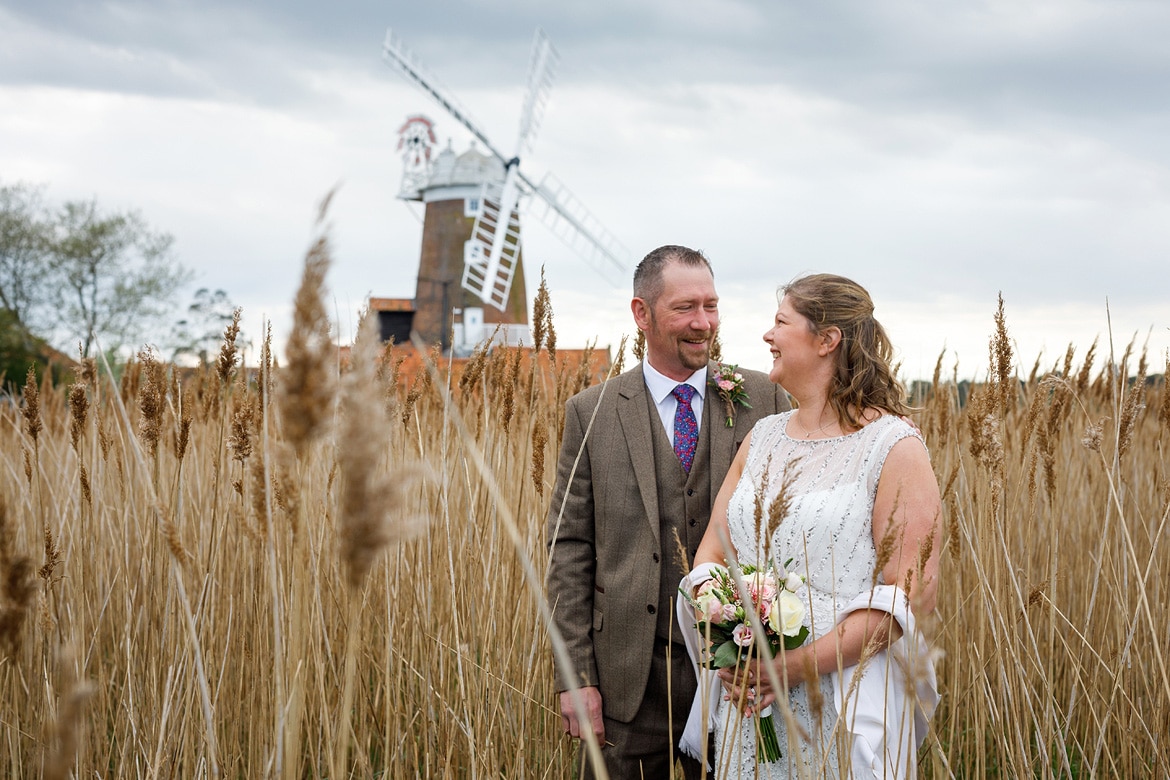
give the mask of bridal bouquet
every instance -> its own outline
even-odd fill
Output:
[[[740,569],[749,600],[745,603],[732,572],[720,567],[713,570],[712,578],[701,584],[695,594],[683,594],[695,609],[696,627],[704,643],[700,663],[711,669],[735,667],[762,655],[756,645],[752,623],[748,615],[754,611],[764,630],[762,641],[769,651],[769,656],[799,647],[808,637],[809,629],[802,624],[805,612],[804,602],[794,592],[805,583],[805,578],[798,574],[777,570],[770,564],[761,569],[749,564],[741,564]],[[761,714],[758,756],[761,761],[775,762],[781,755],[769,706]]]

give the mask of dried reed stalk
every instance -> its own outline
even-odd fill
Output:
[[[92,685],[77,678],[70,668],[73,663],[71,654],[65,654],[58,664],[66,686],[59,699],[56,717],[49,730],[52,736],[50,743],[51,748],[45,762],[43,780],[68,780],[72,775],[72,768],[75,764],[84,726],[84,708],[94,691]]]
[[[350,726],[357,647],[361,632],[360,609],[362,588],[376,559],[391,545],[415,535],[425,526],[415,517],[403,512],[402,493],[417,474],[399,464],[393,473],[382,463],[382,455],[394,434],[393,426],[383,413],[383,393],[377,381],[378,333],[375,317],[367,311],[361,318],[351,355],[350,370],[343,380],[341,399],[342,426],[337,460],[341,478],[340,513],[340,552],[349,590],[349,612],[340,725],[336,731],[338,743],[332,757],[331,777],[341,777],[351,738]]]
[[[360,589],[377,557],[388,547],[416,535],[424,526],[414,517],[402,513],[402,493],[419,474],[399,463],[392,472],[383,464],[383,455],[396,432],[383,413],[382,392],[376,380],[378,337],[375,318],[368,314],[362,318],[351,356],[350,372],[344,377],[340,402],[342,418],[337,461],[341,478],[340,506],[341,555],[349,586],[355,590]]]
[[[9,516],[7,498],[0,492],[0,648],[4,648],[11,657],[19,653],[23,637],[22,629],[36,597],[36,589],[31,558],[16,553],[14,542],[15,530]]]

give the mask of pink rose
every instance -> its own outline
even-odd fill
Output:
[[[751,627],[749,625],[740,623],[733,631],[733,639],[736,644],[741,647],[745,647],[751,645],[753,638]]]
[[[699,619],[711,622],[722,622],[723,606],[722,602],[715,596],[709,596],[702,598],[699,602],[699,610],[700,614]]]
[[[727,379],[720,379],[717,381],[717,385],[721,390],[728,391],[732,390],[734,387],[734,383]]]
[[[721,609],[722,611],[722,622],[729,622],[736,619],[737,608],[735,604],[723,604]]]

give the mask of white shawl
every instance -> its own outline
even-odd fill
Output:
[[[836,618],[838,623],[854,611],[872,609],[888,612],[902,629],[902,637],[861,665],[855,665],[831,673],[837,709],[853,738],[850,758],[853,778],[905,778],[914,776],[917,751],[925,737],[928,723],[939,701],[933,662],[924,638],[919,633],[905,593],[897,586],[879,585],[853,599]],[[700,682],[679,747],[686,754],[700,760],[709,733],[714,729],[720,686],[719,678],[712,671],[698,668],[701,637],[695,627],[694,609],[686,598],[677,599],[676,611],[693,667]],[[684,577],[679,587],[687,594],[712,577],[711,571],[719,564],[703,564]],[[903,706],[905,696],[913,696],[912,708]],[[706,724],[703,718],[704,707],[707,713]]]

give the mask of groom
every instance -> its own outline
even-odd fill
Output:
[[[710,361],[710,350],[719,324],[718,299],[709,262],[700,252],[680,246],[662,246],[646,256],[635,271],[631,310],[647,342],[644,362],[604,384],[589,388],[568,400],[556,485],[548,519],[550,553],[549,600],[573,664],[573,677],[556,672],[564,728],[576,738],[591,729],[598,737],[609,775],[614,778],[670,777],[672,755],[682,761],[687,778],[702,778],[700,763],[678,754],[677,746],[697,685],[672,605],[706,527],[713,501],[740,443],[758,419],[789,408],[784,391],[759,372],[741,371],[749,405],[733,405],[733,423],[711,377],[719,365]],[[570,700],[570,688],[579,688],[588,712],[588,722],[579,722]],[[582,776],[593,776],[584,757]]]

